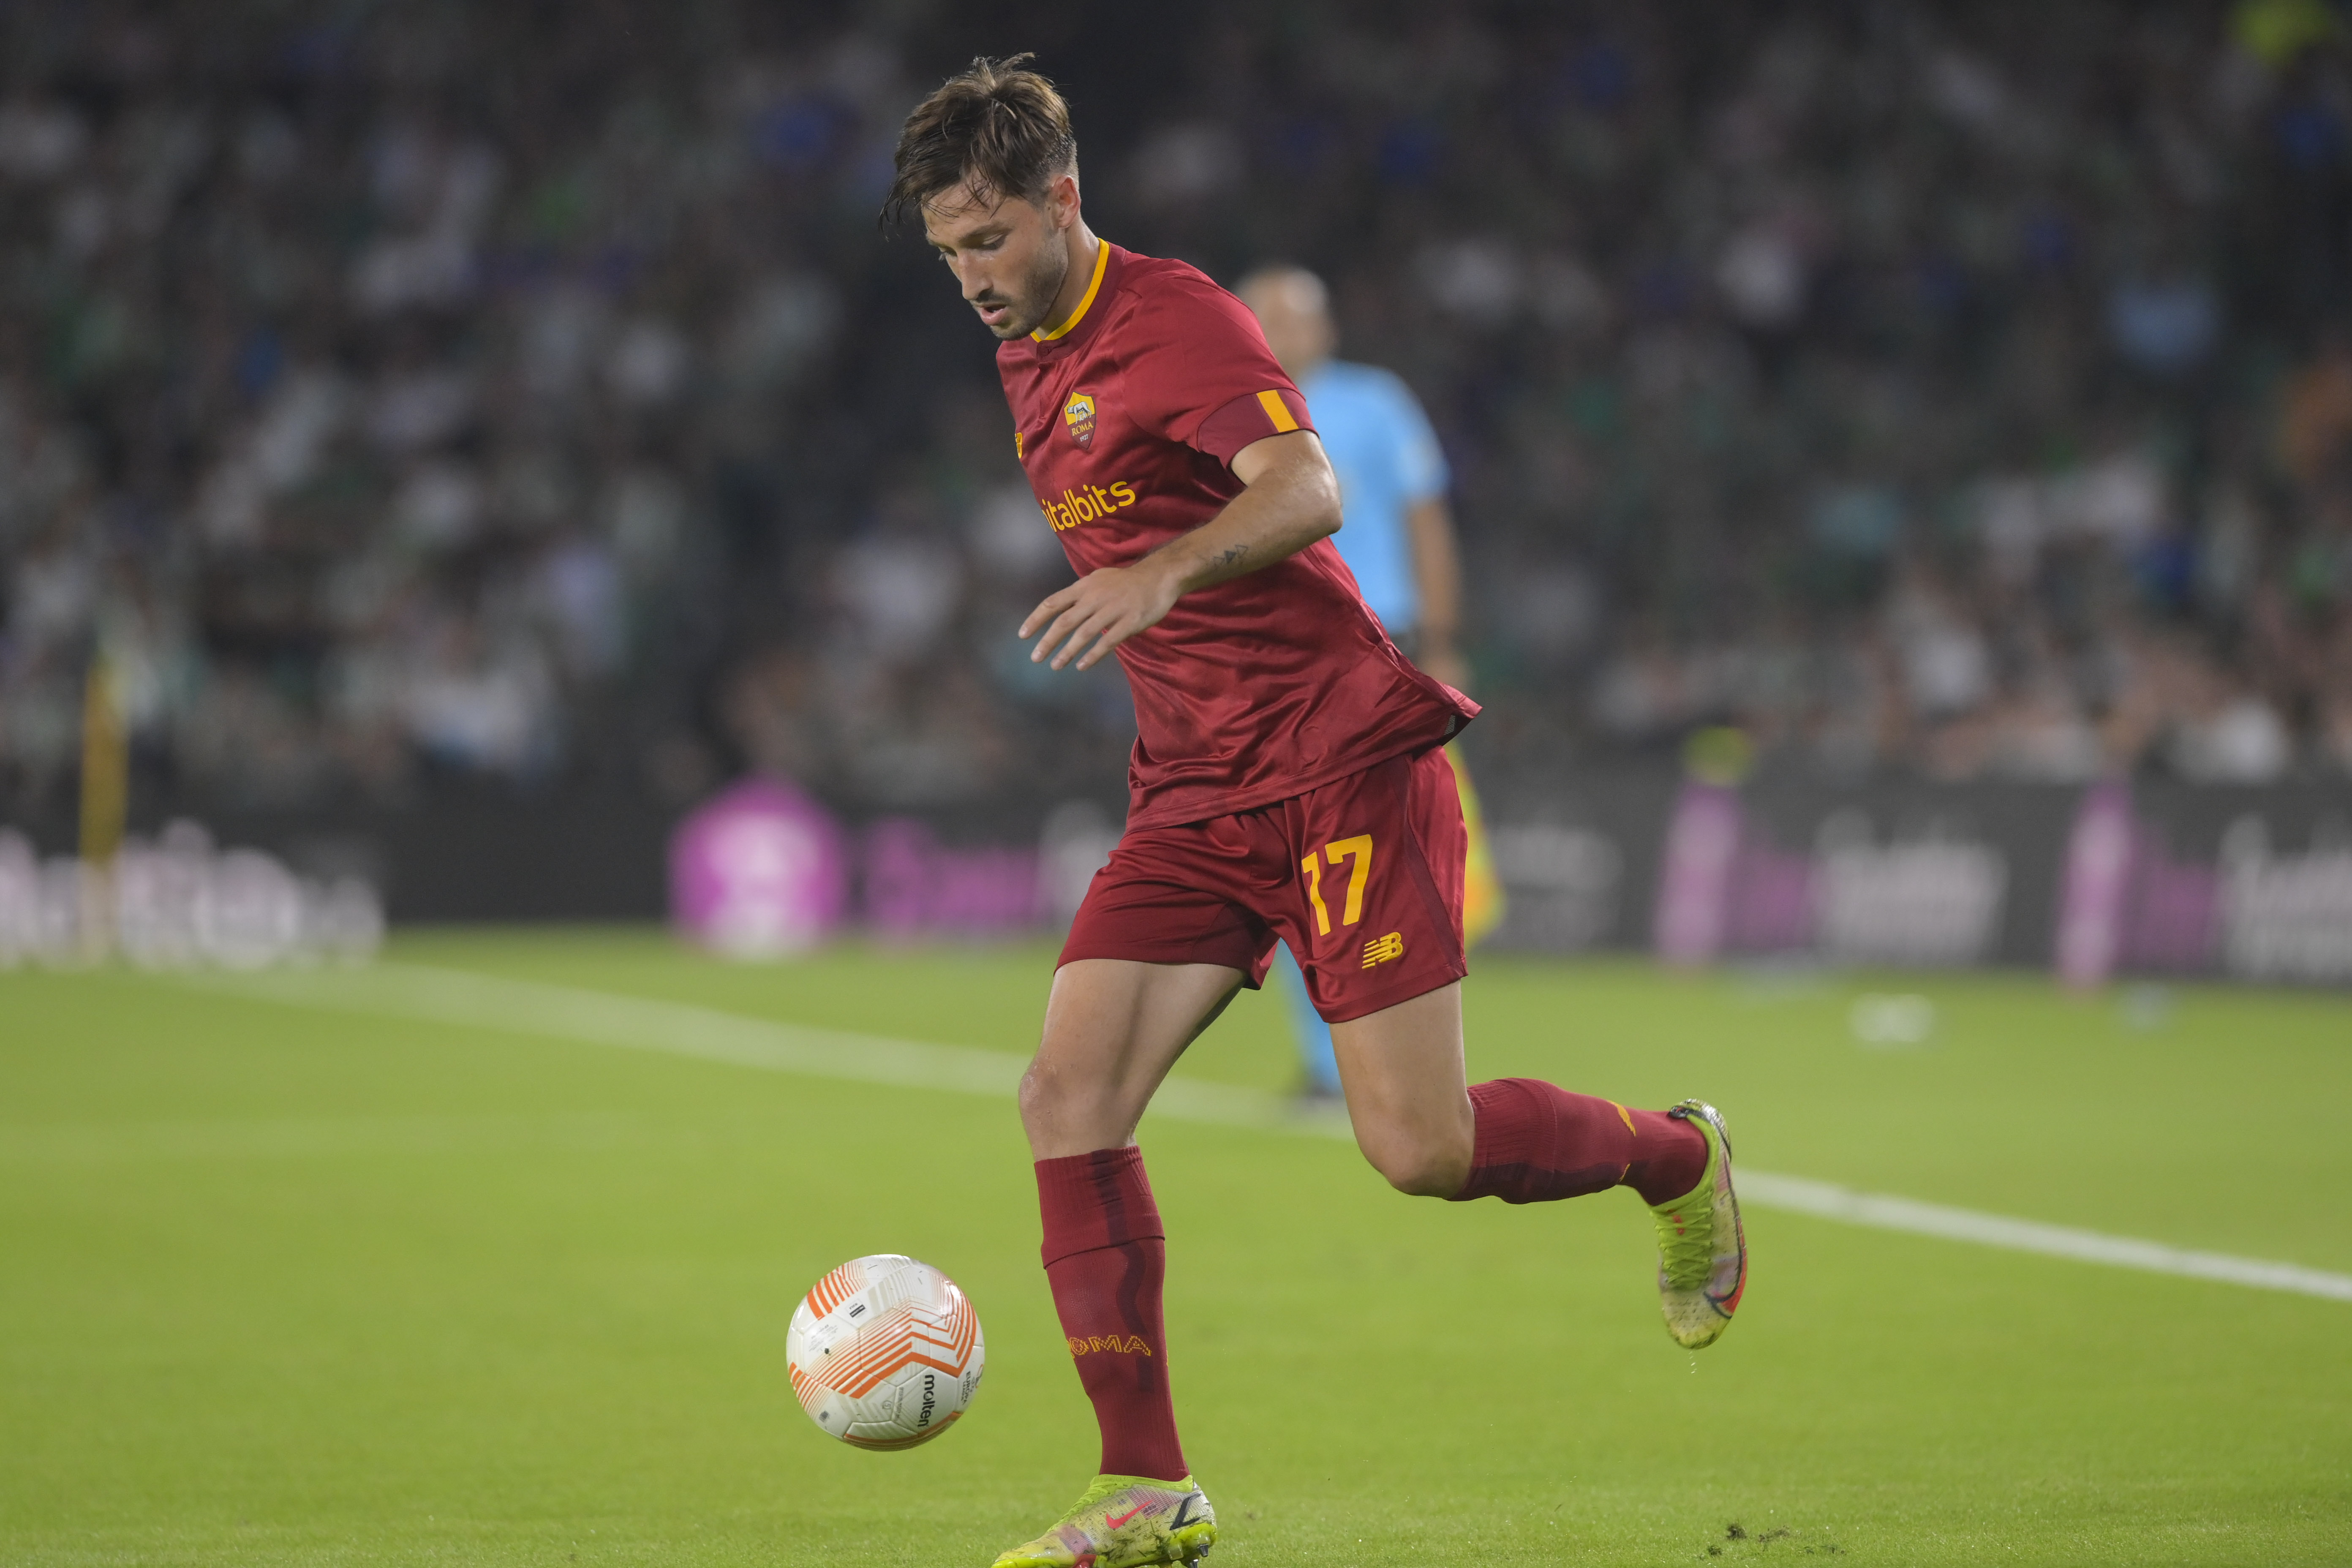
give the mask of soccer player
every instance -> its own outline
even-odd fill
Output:
[[[1429,421],[1411,390],[1391,372],[1336,358],[1337,332],[1323,280],[1302,268],[1275,265],[1245,276],[1235,291],[1258,319],[1272,353],[1308,402],[1318,436],[1339,485],[1345,525],[1332,539],[1367,605],[1417,667],[1455,688],[1467,690],[1469,668],[1457,649],[1461,576],[1453,521],[1445,499],[1448,468]],[[1294,953],[1279,943],[1275,953],[1310,1099],[1336,1100],[1341,1091],[1329,1026],[1316,1010]],[[1447,748],[1463,795],[1467,843],[1463,921],[1466,946],[1475,946],[1502,918],[1502,893],[1476,813],[1465,763],[1457,748]]]
[[[1055,669],[1119,658],[1134,694],[1138,722],[1127,833],[1089,889],[1061,955],[1020,1101],[1041,1200],[1044,1260],[1060,1321],[1101,1432],[1101,1474],[1056,1524],[998,1558],[999,1568],[1101,1568],[1196,1561],[1216,1539],[1215,1515],[1185,1464],[1171,1402],[1162,1307],[1164,1235],[1133,1132],[1172,1063],[1244,985],[1260,984],[1276,941],[1297,952],[1334,1044],[1355,1134],[1368,1161],[1402,1192],[1444,1199],[1540,1202],[1629,1185],[1654,1209],[1661,1245],[1660,1293],[1669,1331],[1685,1347],[1711,1344],[1738,1305],[1747,1266],[1721,1118],[1698,1100],[1649,1112],[1522,1079],[1465,1086],[1461,1018],[1464,822],[1443,744],[1477,712],[1475,703],[1408,663],[1367,608],[1328,538],[1341,524],[1338,488],[1302,399],[1244,305],[1192,268],[1104,242],[1083,221],[1075,141],[1064,100],[1019,58],[976,61],[915,108],[900,132],[887,214],[913,214],[998,348],[1017,454],[1079,577],[1036,605],[1018,632]]]

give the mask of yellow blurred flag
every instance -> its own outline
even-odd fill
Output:
[[[1455,774],[1466,834],[1465,876],[1463,914],[1465,946],[1475,946],[1499,926],[1506,913],[1506,895],[1495,868],[1490,843],[1483,825],[1482,813],[1467,766],[1458,746],[1447,745],[1444,752]]]
[[[95,868],[110,864],[120,847],[125,829],[128,784],[128,737],[111,664],[102,652],[93,655],[86,684],[80,790],[80,849],[82,861]]]

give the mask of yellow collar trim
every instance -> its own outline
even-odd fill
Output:
[[[1108,242],[1097,237],[1097,256],[1087,289],[1071,316],[1053,331],[1034,330],[1031,335],[1037,342],[1050,342],[1058,339],[1069,332],[1084,319],[1097,295],[1107,270],[1109,249]]]

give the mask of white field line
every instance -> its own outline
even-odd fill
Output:
[[[1743,1202],[1853,1224],[2113,1266],[2352,1301],[2352,1276],[2307,1268],[2296,1265],[2175,1248],[2162,1244],[1896,1197],[1867,1194],[1815,1180],[1735,1169]]]
[[[181,983],[244,998],[321,1010],[405,1018],[662,1053],[816,1078],[1003,1097],[1014,1094],[1027,1058],[1006,1051],[936,1045],[764,1021],[696,1005],[419,965],[379,963],[369,967],[249,975],[187,974]],[[1745,1169],[1738,1173],[1743,1202],[1824,1219],[2133,1269],[2352,1302],[2352,1277],[2277,1262],[2175,1248],[2162,1244],[1896,1197],[1860,1193],[1833,1184]],[[1234,1086],[1177,1078],[1165,1082],[1150,1107],[1155,1118],[1347,1139],[1353,1136],[1343,1112],[1301,1113],[1282,1097]]]

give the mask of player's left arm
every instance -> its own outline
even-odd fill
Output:
[[[1050,658],[1052,668],[1089,668],[1121,643],[1160,621],[1182,595],[1273,565],[1339,530],[1341,514],[1339,485],[1318,439],[1310,430],[1296,430],[1260,438],[1234,453],[1229,467],[1245,487],[1214,519],[1128,565],[1098,569],[1044,599],[1024,620],[1018,634],[1025,639],[1044,628],[1030,654],[1033,662]]]

